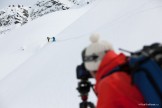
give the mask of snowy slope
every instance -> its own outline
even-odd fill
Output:
[[[46,44],[47,40],[46,38],[49,37],[57,36],[61,31],[67,27],[76,20],[88,10],[91,6],[80,9],[72,9],[68,11],[64,11],[56,12],[52,14],[48,15],[38,19],[38,20],[30,22],[29,24],[24,25],[24,26],[13,31],[12,31],[6,35],[1,35],[0,40],[0,50],[2,53],[0,54],[0,58],[4,61],[0,61],[0,65],[2,66],[0,69],[0,75],[1,73],[0,79],[1,79],[14,69],[18,67],[23,62],[38,51],[42,47]],[[25,51],[22,50],[25,49]],[[6,46],[5,48],[3,47]],[[31,33],[32,31],[32,35]]]
[[[124,49],[134,50],[142,47],[142,45],[157,41],[161,41],[162,37],[161,38],[162,32],[161,33],[162,25],[162,2],[159,0],[150,1],[152,0],[115,0],[101,0],[95,2],[91,9],[90,9],[84,14],[83,9],[74,11],[58,12],[61,16],[56,15],[58,19],[55,24],[50,22],[55,20],[53,14],[45,16],[30,23],[21,28],[14,31],[7,36],[0,39],[0,51],[3,52],[0,56],[2,60],[3,59],[9,63],[4,64],[1,62],[2,65],[1,70],[2,71],[10,73],[4,79],[0,81],[0,108],[77,108],[80,100],[77,96],[78,94],[75,88],[77,85],[75,77],[75,66],[81,62],[80,54],[82,49],[89,44],[88,40],[89,36],[92,32],[99,32],[103,38],[109,41],[114,44],[115,50],[119,47],[126,48]],[[47,36],[56,36],[56,43],[49,43],[45,42]],[[68,22],[60,22],[60,18],[66,14],[69,19]],[[11,66],[13,68],[8,70],[2,66]],[[96,100],[95,96],[92,96],[91,100],[95,101]],[[18,50],[23,46],[24,50]],[[10,57],[14,60],[8,59],[4,59]],[[78,15],[79,12],[83,12],[82,14]],[[18,66],[12,66],[16,64]],[[74,19],[75,14],[77,14]]]
[[[66,106],[70,108],[74,101],[78,100],[79,102],[75,88],[76,84],[75,79],[75,70],[76,62],[73,62],[73,64],[69,64],[69,61],[77,60],[79,53],[75,54],[77,58],[71,58],[65,62],[64,66],[58,64],[61,58],[68,56],[67,49],[70,49],[73,45],[73,43],[69,44],[62,44],[61,40],[58,40],[60,44],[55,51],[55,43],[48,45],[46,38],[48,36],[56,36],[56,41],[59,33],[70,24],[76,20],[79,16],[84,14],[90,7],[85,7],[84,9],[80,9],[63,12],[59,12],[49,15],[43,17],[30,23],[19,29],[12,31],[9,35],[1,36],[4,37],[0,39],[0,50],[3,52],[0,57],[3,57],[0,59],[4,59],[5,63],[1,61],[1,67],[2,65],[1,72],[2,77],[6,76],[6,73],[11,73],[0,82],[0,88],[2,88],[0,92],[1,97],[0,102],[0,108],[6,107],[11,108],[32,108],[30,107],[37,108],[51,108],[53,107],[62,108]],[[23,68],[27,64],[35,67],[50,67],[46,70],[40,68],[40,71],[36,70],[32,67],[28,67],[28,70]],[[65,100],[62,101],[68,101],[70,97],[72,97],[73,101],[69,101],[71,103],[63,104],[62,103],[60,96],[64,96]],[[64,80],[67,84],[65,87],[61,79],[66,77],[68,74],[70,78]],[[39,61],[40,65],[38,63],[34,64],[34,57],[37,63],[37,59],[42,61]],[[64,90],[67,92],[59,93],[58,94],[58,90]],[[23,93],[25,89],[31,93]],[[71,65],[66,68],[63,67],[67,64]],[[48,53],[46,52],[46,48],[50,48]],[[18,66],[24,70],[17,71],[19,70]],[[60,55],[60,49],[63,49],[62,53]],[[8,46],[4,50],[3,46]],[[76,97],[72,96],[74,92]],[[71,69],[71,72],[67,71]],[[61,74],[65,72],[65,75]],[[57,76],[63,76],[61,78]],[[58,81],[61,84],[57,84]],[[34,85],[36,88],[34,91]],[[39,91],[35,90],[39,88]],[[45,98],[46,102],[43,102]],[[21,49],[23,46],[24,50]],[[56,57],[58,62],[56,62]],[[52,69],[56,66],[54,70]],[[37,75],[39,73],[40,77]],[[13,89],[8,89],[11,87]],[[23,96],[23,99],[20,97]],[[16,70],[12,72],[12,70]],[[29,88],[26,86],[30,86]],[[5,86],[10,85],[12,86]],[[55,63],[52,62],[55,61]],[[32,30],[32,35],[31,33]],[[81,45],[84,43],[80,44]]]
[[[139,48],[143,45],[145,44],[149,44],[153,42],[161,42],[162,34],[161,29],[162,31],[162,12],[161,14],[162,8],[162,1],[158,0],[153,0],[155,1],[149,0],[126,0],[122,1],[118,0],[117,1],[109,0],[101,0],[100,5],[97,6],[89,11],[72,25],[65,30],[59,35],[63,38],[66,36],[66,38],[68,38],[67,36],[72,37],[78,37],[86,36],[91,33],[94,32],[98,32],[103,36],[101,37],[111,42],[114,46],[116,50],[120,47],[133,51]],[[81,31],[80,27],[82,27]],[[75,30],[75,32],[71,32]]]

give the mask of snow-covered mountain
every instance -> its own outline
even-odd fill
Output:
[[[66,10],[72,8],[79,8],[87,5],[93,2],[95,0],[83,0],[82,2],[80,1],[66,1],[66,2],[63,0],[41,0],[43,1],[38,1],[33,5],[29,7],[21,5],[9,5],[7,8],[0,10],[0,34],[5,33],[15,28],[25,24],[26,23],[31,20],[33,20],[47,14],[58,11]]]
[[[29,10],[28,12],[29,8],[27,7],[25,7],[21,5],[16,5],[18,6],[12,5],[10,5],[5,9],[0,10],[0,34],[4,33],[9,30],[12,30],[10,29],[17,27],[15,26],[19,26],[23,25],[28,22],[29,16]]]
[[[77,8],[85,6],[93,2],[94,1],[96,0],[68,0],[71,2],[75,4],[75,5],[72,6],[73,8]]]
[[[70,9],[63,11],[57,11],[36,19],[19,28],[14,30],[7,34],[3,34],[0,38],[0,80],[0,108],[78,108],[81,101],[78,96],[79,94],[76,90],[78,80],[76,78],[76,66],[81,63],[81,52],[85,47],[89,45],[89,35],[94,32],[98,32],[101,36],[101,38],[106,40],[113,44],[114,49],[119,52],[117,49],[122,48],[132,51],[140,49],[143,45],[150,44],[154,42],[161,42],[162,38],[162,31],[161,33],[162,25],[162,2],[159,0],[115,0],[97,0],[85,7],[77,9]],[[47,43],[47,37],[56,37],[56,42]],[[96,99],[95,95],[90,93],[89,100],[96,103]]]
[[[53,0],[49,0],[47,1],[38,1],[33,7],[32,5],[32,9],[30,15],[30,16],[32,20],[34,19],[42,16],[49,13],[62,10],[66,10],[70,8],[71,7],[69,7],[62,3],[58,1]]]

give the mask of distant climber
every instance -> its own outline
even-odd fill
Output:
[[[50,39],[52,42],[55,42],[56,40],[55,37],[51,37],[51,38],[50,37],[47,37],[48,42],[50,42]],[[52,39],[52,40],[51,39]]]
[[[56,37],[52,37],[54,43],[56,41],[55,38]]]
[[[47,37],[48,43],[50,41],[50,37]]]

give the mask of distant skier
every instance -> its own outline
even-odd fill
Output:
[[[48,42],[50,42],[50,37],[47,37]]]
[[[56,41],[55,38],[56,37],[52,37],[54,43]]]
[[[49,38],[51,37],[47,37],[48,42],[50,42],[51,38],[53,43],[54,42],[56,41],[55,37],[53,37]]]

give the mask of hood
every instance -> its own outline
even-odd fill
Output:
[[[100,65],[98,70],[96,74],[96,80],[97,82],[106,74],[116,67],[125,63],[126,63],[126,57],[123,53],[117,54],[112,50],[111,50],[107,52],[103,58]]]

